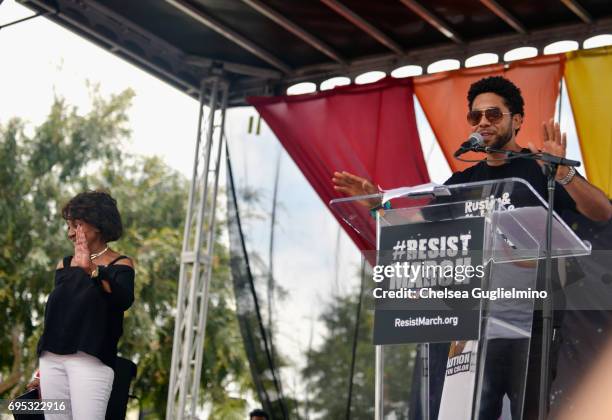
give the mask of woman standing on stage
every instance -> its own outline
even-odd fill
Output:
[[[123,332],[123,316],[134,300],[134,281],[135,273],[131,259],[109,248],[108,243],[119,239],[123,232],[121,218],[114,199],[106,192],[90,191],[75,195],[61,211],[66,222],[68,239],[74,244],[74,255],[65,257],[57,265],[55,273],[55,285],[46,304],[43,334],[38,344],[41,398],[46,399],[70,399],[72,416],[68,415],[64,418],[78,420],[93,420],[104,419],[114,377],[113,369],[117,355],[117,343]],[[58,420],[64,417],[54,415],[51,417]]]

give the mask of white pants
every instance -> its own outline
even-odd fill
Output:
[[[104,420],[114,378],[114,370],[95,357],[80,351],[75,354],[65,355],[60,355],[45,351],[39,358],[41,398],[46,399],[70,399],[72,414],[46,414],[45,418],[52,420]]]

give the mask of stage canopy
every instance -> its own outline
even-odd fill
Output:
[[[426,66],[443,59],[457,59],[463,67],[467,58],[482,53],[497,54],[499,62],[503,62],[505,53],[518,47],[531,46],[541,55],[546,45],[563,40],[583,41],[598,34],[612,33],[612,2],[605,0],[432,0],[418,2],[414,0],[389,0],[372,2],[368,0],[144,0],[135,1],[113,0],[96,1],[64,0],[25,0],[21,3],[37,12],[46,13],[47,17],[197,98],[201,79],[208,74],[222,71],[231,83],[230,106],[246,105],[246,96],[284,93],[287,86],[304,81],[319,83],[335,76],[353,77],[366,71],[379,70],[389,74],[393,70],[406,65]]]

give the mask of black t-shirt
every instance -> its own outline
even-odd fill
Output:
[[[542,167],[534,160],[522,158],[516,158],[498,166],[491,166],[484,162],[480,162],[464,171],[456,172],[445,182],[445,185],[452,185],[464,183],[492,180],[496,180],[506,178],[521,178],[528,182],[539,195],[546,201],[548,200],[547,179],[542,170]],[[555,182],[554,207],[555,211],[560,215],[566,210],[576,211],[576,206],[575,202],[563,187],[559,184]],[[512,198],[512,204],[517,207],[540,204],[534,202],[519,195]],[[529,152],[529,149],[523,149],[524,152]]]
[[[55,286],[48,299],[45,310],[44,330],[38,345],[38,356],[45,350],[58,354],[73,354],[80,351],[93,355],[110,367],[114,367],[117,355],[117,345],[123,331],[123,313],[130,307],[134,300],[134,270],[130,266],[113,264],[117,259],[107,266],[99,266],[99,277],[94,281],[82,268],[69,266],[73,257],[66,257],[63,261],[64,267],[55,271]],[[107,280],[111,287],[112,292],[108,293],[103,290],[101,279]]]
[[[508,178],[521,178],[528,182],[539,195],[546,201],[548,200],[547,179],[543,172],[542,167],[534,160],[523,158],[516,158],[498,166],[489,166],[485,160],[463,171],[454,173],[445,183],[445,185],[454,185],[464,183],[493,180]],[[576,211],[576,203],[562,185],[555,183],[554,208],[557,214],[566,216]],[[513,191],[510,198],[512,207],[522,207],[542,204],[539,201],[535,201],[531,192],[524,188]],[[555,323],[559,324],[561,317],[557,310],[564,307],[564,299],[562,295],[557,294],[555,299]],[[558,271],[553,269],[552,278],[553,290],[560,290]],[[539,264],[538,289],[542,290],[545,264]],[[530,152],[527,148],[522,152]]]

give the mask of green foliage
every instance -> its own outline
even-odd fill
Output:
[[[337,297],[322,314],[321,321],[325,324],[327,333],[321,346],[308,352],[306,367],[303,371],[304,379],[308,381],[309,397],[307,411],[316,413],[322,418],[337,419],[346,417],[346,408],[349,385],[349,377],[358,300],[359,294]],[[363,303],[360,317],[350,419],[374,419],[375,347],[372,343],[372,335],[374,318],[371,304]],[[407,419],[407,404],[409,400],[415,353],[415,345],[385,346],[385,367],[384,378],[385,414],[389,415],[393,411],[396,419]]]
[[[151,418],[163,418],[166,404],[173,336],[179,266],[188,183],[182,176],[166,167],[160,159],[130,156],[122,148],[129,135],[127,112],[134,93],[129,90],[104,100],[94,89],[91,110],[83,116],[59,98],[55,100],[46,121],[30,132],[22,121],[13,119],[0,129],[0,302],[0,396],[7,398],[20,392],[38,363],[35,348],[41,332],[45,301],[53,286],[53,270],[58,260],[74,251],[66,237],[65,224],[61,217],[61,207],[74,193],[87,189],[106,189],[117,199],[124,223],[124,237],[111,247],[134,258],[137,273],[135,305],[126,313],[123,337],[118,348],[121,355],[137,362],[138,370],[134,393],[141,398]],[[233,308],[233,295],[229,278],[227,249],[220,243],[216,243],[204,356],[201,394],[212,407],[215,418],[232,418],[245,413],[244,401],[229,397],[227,387],[244,394],[252,389],[248,368]]]

